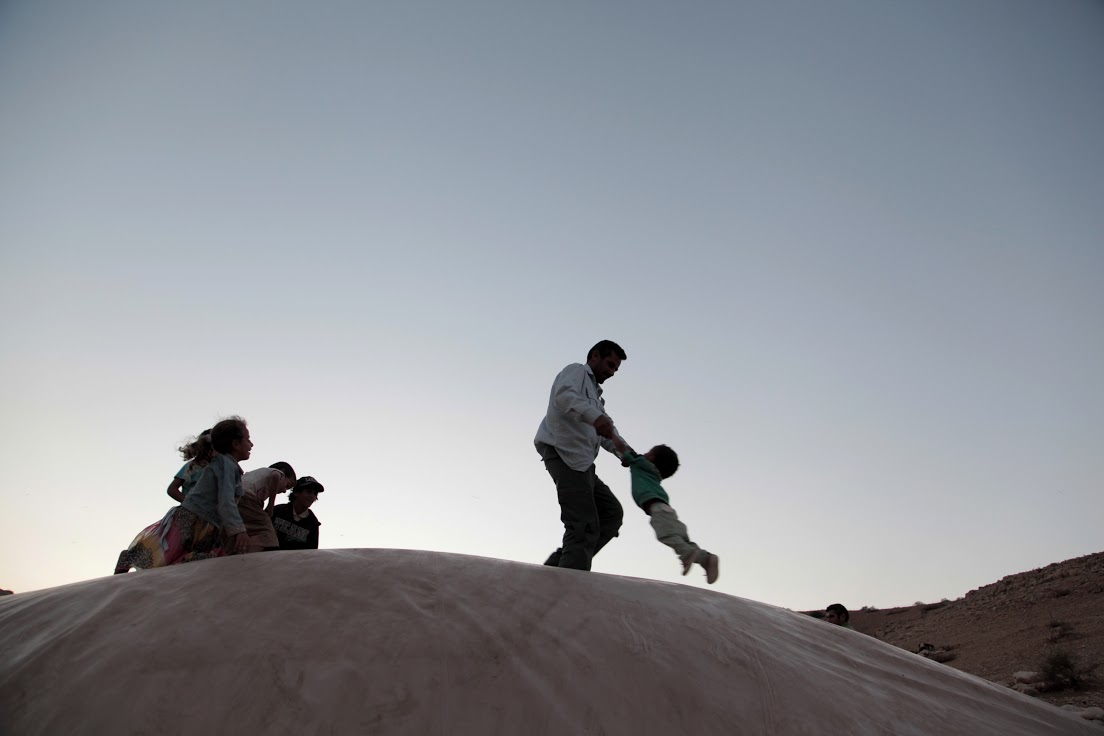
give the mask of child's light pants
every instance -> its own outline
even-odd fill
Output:
[[[690,541],[687,528],[679,519],[675,510],[670,506],[662,502],[655,502],[650,505],[650,522],[659,541],[673,549],[682,560],[695,551],[700,549],[698,545]]]

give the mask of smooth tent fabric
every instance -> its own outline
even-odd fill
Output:
[[[329,733],[502,735],[579,734],[938,734],[942,736],[1098,734],[1099,728],[1038,701],[862,635],[789,611],[695,587],[452,554],[390,550],[318,550],[235,556],[111,577],[0,598],[0,723],[12,734],[103,733]]]

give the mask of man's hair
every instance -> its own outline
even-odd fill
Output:
[[[287,479],[294,483],[296,482],[296,474],[291,465],[283,461],[279,461],[269,466],[269,468],[279,470],[285,477]]]
[[[233,443],[244,438],[247,425],[244,419],[238,416],[232,416],[218,422],[210,431],[211,443],[215,451],[224,454],[231,452],[233,448]]]
[[[627,360],[627,356],[624,350],[615,342],[608,340],[603,340],[595,344],[588,352],[587,357],[588,361],[590,357],[596,350],[601,358],[608,357],[611,353],[615,353],[622,361]]]
[[[826,613],[833,612],[837,614],[840,618],[846,622],[849,622],[849,612],[846,607],[839,603],[830,604],[826,609]]]
[[[650,450],[653,457],[653,463],[659,472],[662,479],[666,479],[676,472],[679,466],[679,460],[675,451],[666,445],[659,445]]]

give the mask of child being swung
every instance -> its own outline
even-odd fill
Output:
[[[679,467],[678,455],[666,445],[658,445],[642,455],[636,453],[621,440],[618,447],[623,462],[630,468],[633,500],[650,518],[650,522],[659,541],[673,549],[678,555],[683,565],[683,575],[687,574],[695,562],[705,569],[708,584],[714,583],[719,577],[719,557],[702,549],[690,540],[686,526],[680,521],[676,512],[669,504],[669,498],[660,481],[669,478]]]

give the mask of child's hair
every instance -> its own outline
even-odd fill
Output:
[[[287,479],[294,483],[296,482],[296,475],[291,465],[286,462],[279,461],[269,466],[269,468],[279,470],[285,477]]]
[[[209,463],[214,453],[214,449],[211,442],[211,429],[205,429],[193,440],[178,448],[184,460],[194,460],[199,465],[205,465]]]
[[[218,422],[212,429],[210,435],[214,451],[225,454],[232,451],[234,442],[244,438],[247,427],[246,421],[238,416],[232,416]]]
[[[665,445],[659,445],[651,449],[651,454],[653,458],[653,463],[659,472],[662,479],[666,479],[675,473],[679,466],[679,460],[677,455],[674,450]]]

